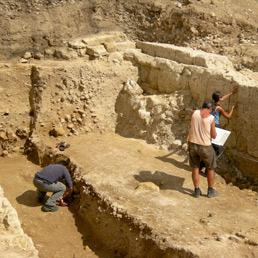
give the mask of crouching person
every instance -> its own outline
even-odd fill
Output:
[[[58,210],[58,205],[64,206],[68,205],[64,202],[64,198],[67,198],[71,194],[73,189],[73,185],[71,177],[69,172],[65,166],[60,164],[50,164],[35,174],[33,182],[37,189],[38,195],[38,201],[43,203],[42,211],[49,212],[53,212]],[[47,192],[53,192],[52,196],[50,197],[44,203],[45,197]]]

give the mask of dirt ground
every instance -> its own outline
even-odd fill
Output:
[[[25,156],[16,156],[12,158],[0,159],[1,172],[0,173],[0,183],[4,190],[6,196],[17,211],[24,231],[32,238],[41,258],[80,258],[85,257],[90,258],[101,257],[94,253],[85,242],[85,240],[77,227],[72,213],[65,207],[60,207],[59,211],[55,213],[45,213],[40,210],[41,206],[36,200],[36,193],[32,181],[34,173],[41,168],[26,160]],[[102,251],[98,250],[99,254]]]
[[[258,198],[256,193],[248,190],[239,190],[236,186],[226,185],[222,177],[216,176],[216,187],[219,193],[219,198],[209,199],[205,196],[206,188],[206,178],[201,175],[201,185],[204,195],[198,199],[192,198],[192,188],[191,175],[188,165],[175,153],[170,153],[160,150],[139,140],[129,139],[113,134],[92,134],[64,139],[67,143],[71,144],[70,148],[66,149],[65,154],[75,159],[84,168],[86,181],[94,185],[98,191],[103,193],[133,216],[137,217],[167,239],[167,240],[190,249],[204,257],[258,257],[257,253],[258,225],[257,219],[258,207]],[[76,225],[74,215],[66,208],[61,208],[57,213],[43,213],[35,199],[35,190],[32,182],[33,174],[40,168],[31,163],[23,156],[16,155],[11,158],[1,158],[0,163],[1,167],[0,180],[6,196],[17,211],[24,230],[33,240],[41,258],[53,257],[60,258],[100,257],[107,258],[109,255],[89,241],[91,236],[82,237],[80,225]],[[136,189],[142,182],[153,182],[160,190],[148,189]],[[55,141],[49,142],[45,142],[55,148]],[[221,254],[227,252],[227,256]]]
[[[161,0],[157,1],[149,0],[134,0],[130,1],[100,0],[91,1],[73,0],[47,1],[43,0],[19,2],[12,0],[0,1],[0,13],[2,17],[0,31],[0,54],[3,58],[21,56],[30,49],[33,53],[44,52],[45,48],[55,46],[60,48],[66,40],[101,31],[116,30],[122,30],[133,39],[162,42],[193,47],[209,52],[214,52],[229,56],[240,69],[247,67],[257,71],[257,20],[258,4],[256,0],[181,0],[175,1]]]
[[[1,145],[0,152],[5,158],[0,157],[0,184],[3,188],[6,196],[17,211],[24,230],[33,240],[41,258],[89,258],[96,257],[107,258],[111,256],[99,245],[95,244],[88,231],[78,222],[73,209],[62,208],[56,213],[42,213],[35,197],[35,190],[32,183],[33,174],[40,168],[18,153],[23,150],[24,142],[28,139],[31,116],[31,106],[29,97],[32,86],[30,77],[32,64],[39,66],[40,76],[48,78],[48,86],[43,100],[39,134],[53,149],[62,139],[71,145],[64,153],[73,158],[84,168],[86,181],[125,210],[133,217],[138,218],[152,228],[167,241],[189,249],[203,257],[236,258],[258,258],[258,198],[257,193],[226,184],[219,175],[216,179],[216,187],[219,193],[217,198],[209,199],[204,195],[197,199],[192,198],[192,186],[191,173],[188,165],[178,154],[159,150],[141,140],[124,138],[111,132],[115,131],[117,114],[114,104],[119,93],[127,79],[138,79],[137,69],[124,61],[121,53],[115,54],[106,60],[89,60],[81,56],[77,59],[64,61],[53,55],[49,57],[47,53],[49,49],[56,51],[67,47],[68,41],[101,31],[122,30],[130,40],[142,40],[167,43],[199,49],[228,56],[237,69],[257,80],[258,76],[258,27],[258,0],[180,0],[176,1],[164,0],[134,0],[130,1],[102,0],[87,1],[77,0],[28,0],[24,1],[0,0],[0,84],[1,99],[0,140],[17,146],[11,151],[3,151]],[[59,127],[59,120],[71,131],[85,121],[84,129],[69,133],[72,137],[55,138],[49,137],[49,131],[52,126]],[[201,187],[205,195],[207,189],[206,178],[202,174]],[[17,128],[25,133],[19,140],[14,133]],[[152,188],[145,189],[142,183],[152,183]],[[28,51],[31,57],[21,60]],[[85,88],[80,92],[78,85]],[[85,110],[80,114],[85,103]]]
[[[113,134],[89,134],[84,136],[70,138],[66,140],[71,146],[64,152],[70,157],[75,159],[83,168],[85,172],[84,178],[88,183],[92,184],[97,191],[107,196],[111,200],[134,217],[139,219],[161,235],[165,237],[167,241],[188,248],[203,257],[257,257],[258,252],[258,223],[257,219],[258,207],[258,198],[257,193],[247,190],[241,190],[231,185],[227,185],[221,177],[217,174],[216,187],[219,193],[218,198],[210,199],[206,197],[207,182],[205,176],[201,176],[201,188],[204,194],[198,200],[192,197],[192,186],[191,173],[188,165],[175,153],[170,153],[160,150],[139,140],[129,139]],[[150,182],[159,187],[159,191],[152,189],[137,188],[142,182]],[[55,146],[53,142],[48,144]]]

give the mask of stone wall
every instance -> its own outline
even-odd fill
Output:
[[[155,43],[142,42],[138,42],[137,46],[142,52],[135,50],[131,50],[125,53],[125,58],[132,61],[138,67],[139,75],[138,83],[143,90],[143,95],[153,95],[158,96],[166,94],[172,95],[176,93],[185,96],[186,92],[191,95],[192,99],[185,108],[200,107],[204,99],[211,98],[212,91],[219,90],[224,94],[229,93],[235,85],[239,91],[229,99],[222,104],[227,111],[233,105],[237,105],[231,120],[222,120],[223,127],[231,131],[231,135],[226,145],[228,151],[238,168],[247,176],[253,177],[257,175],[258,161],[258,141],[256,140],[258,133],[258,124],[257,117],[258,103],[257,99],[258,95],[258,82],[243,73],[235,71],[231,63],[226,57],[195,50],[188,48],[177,47],[172,45]],[[181,123],[181,128],[185,128],[186,125]]]

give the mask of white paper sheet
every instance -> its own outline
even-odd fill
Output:
[[[212,139],[212,143],[220,146],[223,146],[228,138],[231,132],[223,129],[219,128],[216,127],[217,137],[214,139]]]

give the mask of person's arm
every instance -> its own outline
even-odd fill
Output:
[[[72,194],[73,190],[73,188],[67,188],[61,199],[59,201],[59,205],[62,206],[68,206],[68,204],[65,200]]]
[[[233,105],[230,111],[231,112],[227,112],[220,106],[218,109],[218,110],[222,115],[223,116],[228,119],[230,119],[233,113],[235,106]]]
[[[230,93],[229,93],[225,95],[220,98],[220,101],[223,101],[227,99],[231,96],[237,92],[238,88],[239,87],[235,86]]]
[[[63,172],[63,176],[65,179],[66,183],[68,187],[69,188],[73,188],[73,183],[69,172],[67,168],[65,166]]]
[[[215,123],[214,118],[211,125],[211,128],[210,135],[212,139],[215,139],[217,135],[215,125]]]

